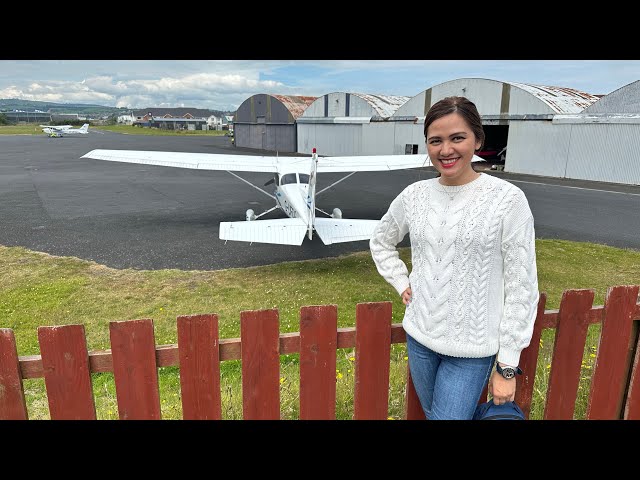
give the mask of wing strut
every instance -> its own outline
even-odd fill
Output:
[[[345,180],[357,172],[354,171],[337,181],[326,187],[320,191],[316,193],[316,196],[320,195],[322,193],[332,187]]]
[[[275,196],[258,187],[245,179],[236,174],[231,171],[227,170],[228,173],[234,176],[240,180],[246,183],[252,187],[258,190],[275,200],[276,198]]]

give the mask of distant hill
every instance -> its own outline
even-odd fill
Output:
[[[85,116],[115,116],[127,113],[133,111],[142,110],[146,111],[150,108],[138,109],[118,108],[91,104],[69,103],[61,103],[34,101],[15,99],[0,99],[0,112],[5,111],[20,110],[32,112],[38,110],[43,112],[59,114],[65,113],[72,114],[79,114]],[[215,110],[208,110],[217,116],[226,115],[230,115],[234,113]]]
[[[32,112],[36,110],[44,112],[60,114],[62,113],[90,115],[109,115],[125,113],[131,109],[104,106],[100,105],[71,103],[61,103],[34,101],[15,99],[0,99],[0,111],[22,110]]]

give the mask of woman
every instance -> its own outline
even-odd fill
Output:
[[[424,131],[428,155],[440,177],[412,183],[396,197],[379,223],[370,241],[370,250],[378,271],[399,293],[406,307],[403,324],[406,334],[411,377],[427,419],[471,419],[487,381],[495,404],[514,400],[520,352],[530,343],[539,298],[536,266],[534,220],[524,193],[517,187],[499,178],[475,171],[471,165],[473,154],[481,149],[485,138],[480,116],[474,104],[465,97],[447,97],[434,104],[425,117]],[[410,275],[396,248],[408,232],[410,236],[412,270]],[[491,375],[495,362],[498,369]]]

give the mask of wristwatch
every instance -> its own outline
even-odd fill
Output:
[[[496,362],[496,371],[500,374],[506,379],[510,379],[515,377],[516,374],[523,374],[522,370],[518,367],[513,367],[509,366],[501,367],[498,362],[497,364]]]

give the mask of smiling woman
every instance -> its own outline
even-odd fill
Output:
[[[471,419],[483,390],[487,385],[496,405],[514,400],[516,380],[498,372],[517,368],[521,352],[530,342],[539,297],[537,275],[533,216],[523,191],[507,181],[474,170],[471,165],[474,154],[481,149],[486,138],[476,105],[464,97],[447,97],[435,103],[425,117],[424,132],[429,158],[441,177],[416,182],[405,188],[393,201],[371,236],[370,250],[379,272],[397,292],[406,306],[403,327],[406,332],[411,375],[425,415],[429,419]],[[410,233],[413,271],[399,258],[396,247]],[[502,368],[491,373],[496,360]]]

